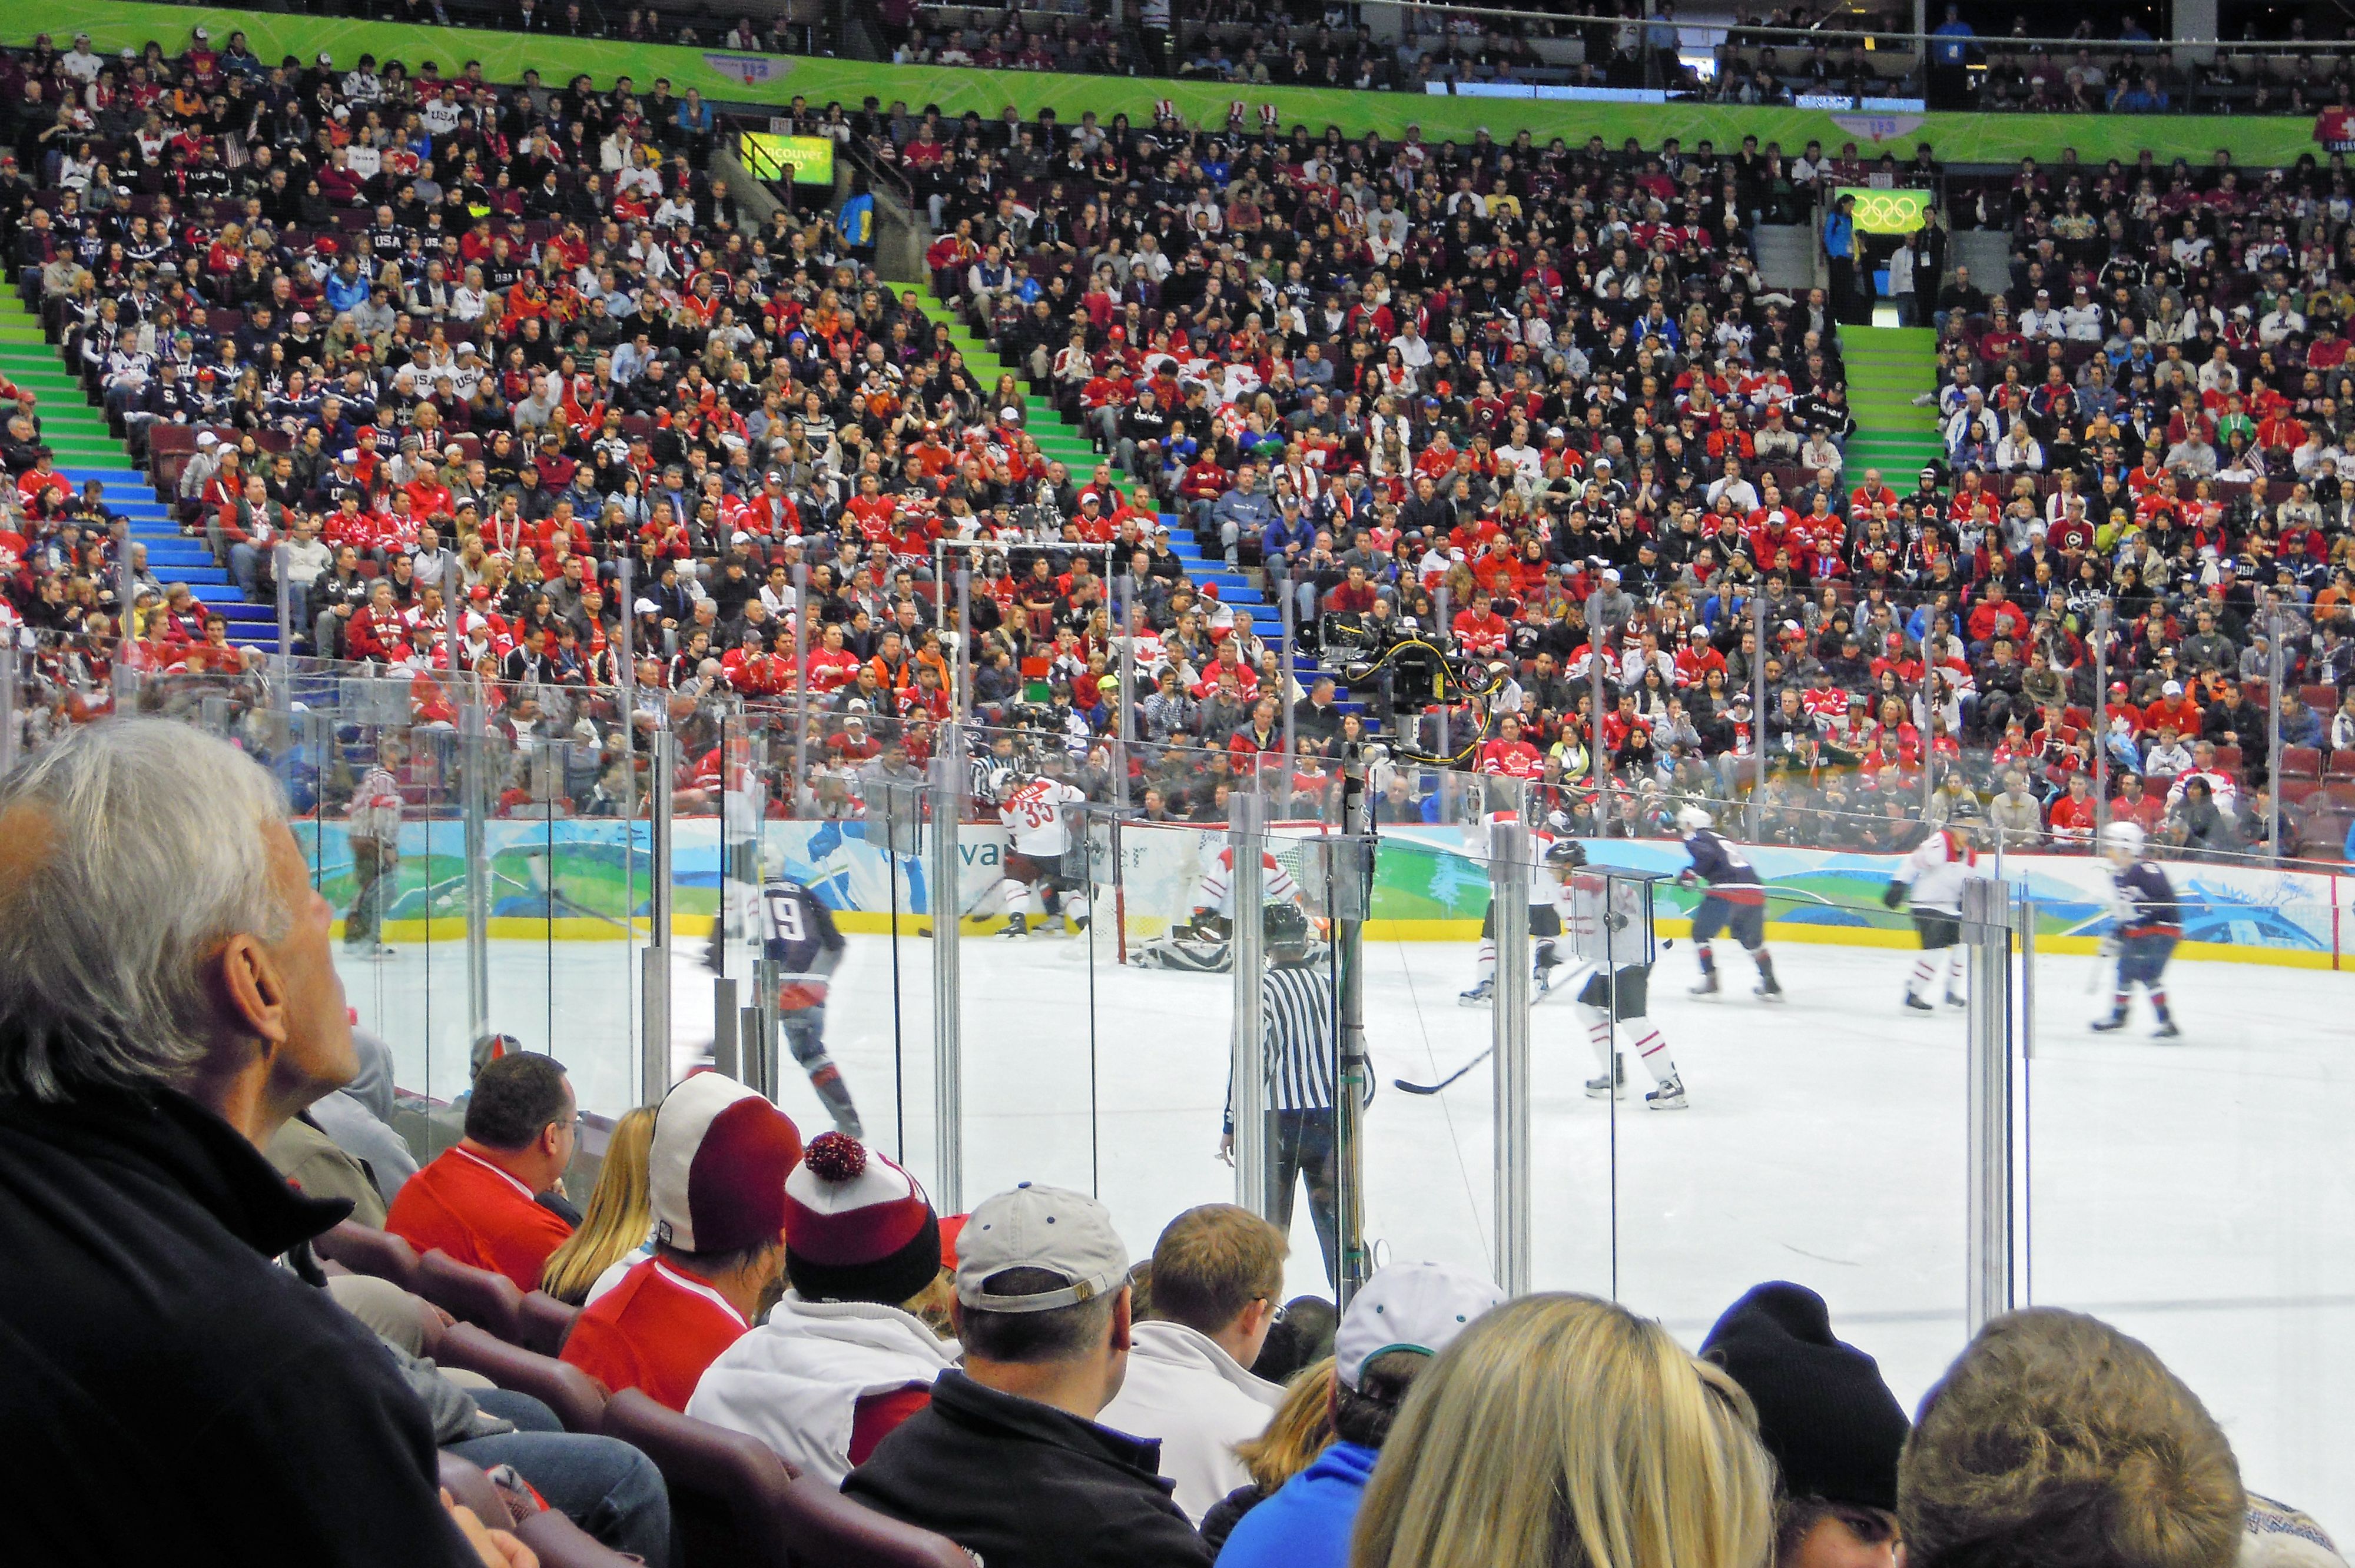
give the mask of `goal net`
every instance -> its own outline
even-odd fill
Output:
[[[1166,936],[1190,918],[1201,895],[1206,872],[1223,881],[1230,869],[1219,863],[1231,841],[1225,827],[1122,822],[1117,832],[1117,854],[1112,825],[1100,821],[1091,825],[1092,906],[1119,934],[1121,963],[1131,961],[1140,945]],[[1332,832],[1327,822],[1309,820],[1274,821],[1267,827],[1266,851],[1297,887],[1303,910],[1316,922],[1325,921],[1328,902],[1322,863],[1311,842]]]

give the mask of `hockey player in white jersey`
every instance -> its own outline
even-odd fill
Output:
[[[1090,910],[1085,884],[1063,872],[1064,858],[1073,843],[1072,812],[1087,799],[1082,789],[1049,778],[1014,775],[1001,782],[999,813],[1009,837],[1001,879],[982,895],[969,913],[983,916],[1003,908],[1009,917],[1004,935],[1019,938],[1029,934],[1031,918],[1061,915],[1073,933],[1085,929]]]
[[[1207,859],[1193,894],[1190,915],[1163,937],[1145,942],[1137,950],[1137,960],[1146,966],[1204,973],[1227,973],[1231,963],[1233,850],[1230,843]],[[1289,871],[1273,853],[1262,851],[1262,906],[1290,906],[1306,914],[1300,889]]]
[[[1904,1006],[1916,1011],[1935,1011],[1935,1004],[1924,996],[1945,969],[1945,1001],[1953,1007],[1967,1005],[1959,987],[1967,950],[1961,942],[1961,904],[1965,883],[1982,874],[1973,842],[1979,824],[1977,804],[1965,795],[1945,827],[1933,831],[1898,867],[1882,898],[1887,908],[1897,909],[1911,896],[1913,917],[1923,950],[1913,966],[1904,994]]]
[[[1550,990],[1550,971],[1557,964],[1554,940],[1561,932],[1554,890],[1544,877],[1532,878],[1529,914],[1529,930],[1532,942],[1534,971],[1532,982],[1533,996],[1543,996]],[[1459,1003],[1469,1008],[1492,1004],[1497,956],[1494,939],[1495,911],[1493,906],[1485,913],[1476,960],[1476,984],[1459,994]],[[1557,846],[1553,833],[1534,826],[1530,831],[1530,853],[1543,863],[1552,864],[1551,853]],[[1483,826],[1519,820],[1515,812],[1502,811],[1487,814]]]
[[[1578,877],[1587,860],[1582,844],[1565,841],[1551,847],[1545,857],[1556,878],[1554,895],[1561,931],[1574,952],[1591,955],[1606,952],[1606,937],[1614,939],[1609,963],[1593,961],[1576,1001],[1602,1071],[1584,1086],[1591,1097],[1625,1096],[1625,1059],[1613,1050],[1613,1022],[1631,1043],[1656,1086],[1644,1098],[1647,1109],[1687,1109],[1686,1090],[1659,1026],[1647,1016],[1648,983],[1652,965],[1639,940],[1650,886],[1635,879],[1606,882],[1602,877]],[[1633,962],[1617,962],[1621,944]],[[1540,945],[1541,959],[1550,956],[1547,943]]]

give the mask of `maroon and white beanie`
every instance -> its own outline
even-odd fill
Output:
[[[785,1181],[804,1153],[802,1140],[794,1122],[757,1092],[716,1072],[695,1073],[674,1087],[659,1107],[650,1154],[650,1188],[657,1244],[689,1253],[729,1253],[776,1240],[786,1221]]]
[[[802,1299],[815,1301],[856,1301],[897,1306],[917,1295],[942,1269],[938,1218],[914,1178],[881,1154],[840,1132],[828,1132],[813,1140],[784,1184],[788,1279]]]

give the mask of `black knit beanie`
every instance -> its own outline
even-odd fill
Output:
[[[1723,1367],[1750,1396],[1758,1413],[1763,1444],[1777,1461],[1788,1495],[1895,1510],[1899,1458],[1910,1428],[1904,1412],[1881,1378],[1874,1358],[1834,1337],[1824,1300],[1811,1289],[1787,1282],[1770,1282],[1753,1287],[1722,1315],[1704,1340],[1702,1355]]]

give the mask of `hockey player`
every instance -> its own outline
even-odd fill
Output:
[[[1690,995],[1716,995],[1721,988],[1711,941],[1721,931],[1728,930],[1753,960],[1759,976],[1753,992],[1766,1001],[1780,1001],[1785,994],[1775,976],[1764,937],[1764,891],[1756,873],[1738,849],[1712,828],[1710,815],[1702,807],[1689,804],[1678,810],[1677,821],[1692,863],[1678,876],[1678,885],[1687,888],[1704,882],[1707,889],[1692,916],[1691,938],[1697,948],[1701,974]]]
[[[2138,824],[2113,821],[2102,830],[2102,848],[2110,863],[2116,901],[2117,973],[2112,1012],[2090,1025],[2096,1033],[2121,1030],[2128,1019],[2130,988],[2138,982],[2147,990],[2158,1020],[2154,1038],[2177,1038],[2181,1033],[2172,1017],[2163,981],[2163,970],[2180,935],[2179,898],[2160,866],[2142,857],[2146,836]]]
[[[1923,999],[1923,992],[1945,968],[1945,1000],[1951,1006],[1966,1006],[1966,1000],[1957,990],[1967,949],[1961,945],[1960,907],[1965,881],[1979,874],[1973,841],[1979,823],[1977,803],[1966,795],[1960,800],[1945,827],[1932,832],[1900,865],[1882,898],[1887,908],[1897,909],[1911,896],[1913,919],[1923,951],[1915,962],[1904,993],[1904,1005],[1915,1011],[1935,1011],[1934,1003]]]
[[[1584,1086],[1590,1097],[1625,1096],[1625,1062],[1613,1050],[1613,1020],[1631,1041],[1657,1086],[1644,1097],[1648,1110],[1687,1109],[1686,1091],[1660,1029],[1647,1015],[1648,979],[1653,963],[1646,954],[1640,962],[1594,964],[1575,1001],[1603,1071]],[[1556,873],[1555,906],[1574,946],[1589,952],[1604,951],[1604,927],[1615,934],[1639,925],[1645,915],[1640,907],[1624,907],[1625,901],[1649,899],[1650,885],[1636,882],[1577,884],[1576,874],[1587,862],[1583,845],[1568,840],[1549,849],[1546,863]],[[1540,945],[1541,959],[1550,957],[1549,943]]]
[[[1084,931],[1090,912],[1085,887],[1063,871],[1063,860],[1072,842],[1072,829],[1066,809],[1079,806],[1087,799],[1081,789],[1048,777],[1007,777],[1001,787],[999,815],[1010,836],[1001,880],[984,895],[975,913],[988,907],[1004,907],[1009,917],[1004,936],[1023,937],[1030,932],[1030,916],[1062,914],[1072,932]]]
[[[863,1138],[862,1127],[846,1084],[824,1047],[825,1007],[829,979],[840,964],[846,945],[827,908],[805,885],[787,877],[765,882],[761,890],[759,917],[763,957],[778,965],[780,1024],[785,1044],[804,1070],[838,1130],[854,1139]]]
[[[1195,888],[1189,917],[1175,926],[1167,936],[1146,942],[1137,950],[1137,961],[1146,966],[1203,973],[1228,973],[1231,961],[1233,850],[1231,845],[1222,846],[1205,866]],[[1286,905],[1306,916],[1300,890],[1289,872],[1273,853],[1263,851],[1263,909]]]
[[[1560,915],[1553,888],[1541,877],[1532,879],[1529,908],[1529,933],[1533,945],[1533,998],[1544,996],[1550,988],[1550,970],[1559,965],[1555,943],[1561,933]],[[1476,962],[1476,985],[1459,994],[1459,1005],[1473,1007],[1492,1004],[1497,958],[1494,938],[1495,911],[1493,906],[1485,913]],[[1555,864],[1554,853],[1561,847],[1548,831],[1533,828],[1530,832],[1530,852],[1549,866]],[[1487,824],[1518,820],[1513,812],[1495,812],[1484,819]]]

